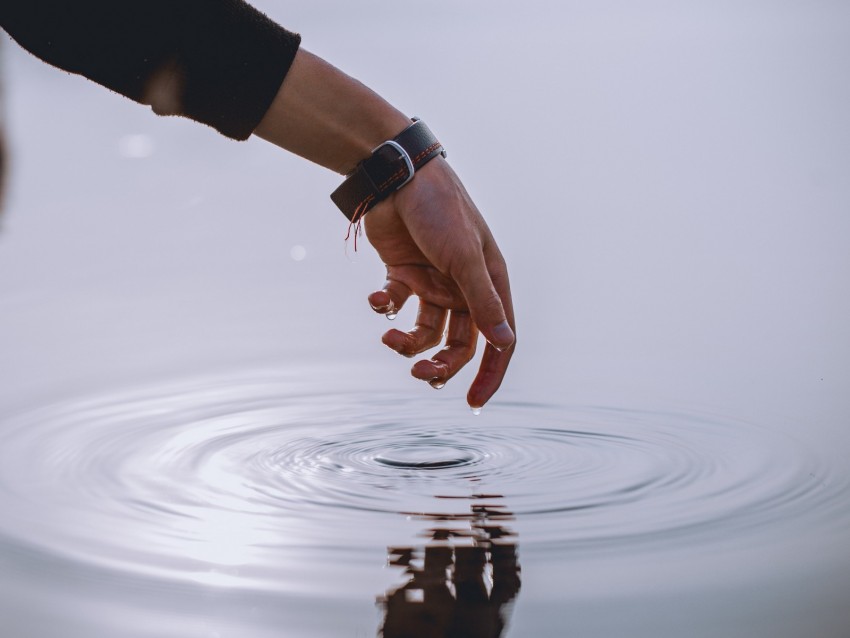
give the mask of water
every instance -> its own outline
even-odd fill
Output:
[[[346,620],[369,635],[381,625],[386,636],[406,635],[401,629],[422,623],[424,601],[443,615],[442,626],[479,627],[480,635],[498,636],[511,619],[510,602],[522,606],[521,578],[537,579],[531,589],[553,583],[551,573],[581,574],[581,588],[601,599],[640,591],[648,578],[657,590],[673,560],[706,570],[688,578],[691,587],[724,587],[730,576],[715,565],[716,551],[742,571],[772,572],[763,562],[799,550],[800,539],[830,543],[842,542],[850,525],[846,480],[802,443],[748,423],[696,414],[535,403],[498,403],[474,421],[451,405],[435,408],[430,398],[400,395],[330,394],[298,380],[298,373],[266,370],[230,376],[189,379],[69,401],[5,416],[0,466],[0,552],[9,558],[6,573],[28,581],[54,577],[54,572],[89,573],[96,590],[116,579],[147,591],[148,622],[131,635],[160,635],[174,611],[160,600],[176,587],[188,599],[226,596],[281,601],[281,615],[295,614],[305,635],[334,635],[324,618],[349,604],[356,611]],[[94,605],[94,618],[114,619],[128,600],[94,599],[61,588],[64,603]],[[236,612],[235,620],[263,636],[268,628]],[[364,619],[378,599],[384,617],[372,628]],[[305,599],[308,611],[287,610],[293,599]],[[406,569],[387,575],[384,562]],[[623,577],[618,567],[625,563],[636,571]],[[217,615],[200,623],[219,626]]]
[[[470,412],[463,398],[473,371],[465,370],[439,391],[408,377],[410,363],[379,344],[388,323],[369,310],[365,296],[383,283],[383,269],[363,242],[355,261],[345,257],[345,222],[326,198],[339,179],[257,141],[237,145],[175,118],[160,118],[92,85],[54,71],[4,45],[11,168],[0,250],[0,634],[11,638],[346,637],[426,635],[631,637],[847,638],[850,633],[850,468],[850,368],[849,157],[848,8],[842,4],[719,3],[679,8],[662,3],[433,3],[428,12],[376,3],[264,8],[306,35],[305,43],[424,119],[439,133],[506,253],[517,307],[519,346],[504,386],[491,405]],[[407,34],[412,27],[441,37],[411,73],[393,38],[367,37],[374,32]],[[416,309],[409,302],[392,325],[409,326]]]

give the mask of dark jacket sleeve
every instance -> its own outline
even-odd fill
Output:
[[[284,29],[242,0],[1,0],[0,5],[0,24],[18,43],[43,60],[68,71],[82,75],[138,102],[151,104],[151,91],[158,78],[169,76],[173,107],[167,110],[209,125],[232,139],[247,139],[264,116],[291,65],[300,43],[300,36]]]

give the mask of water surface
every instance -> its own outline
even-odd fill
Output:
[[[132,635],[160,635],[172,612],[161,600],[174,587],[191,600],[227,596],[281,601],[275,613],[294,617],[309,635],[331,634],[326,615],[342,620],[346,606],[359,611],[346,620],[364,631],[377,600],[386,636],[405,635],[397,626],[418,626],[424,604],[448,611],[441,627],[466,627],[467,635],[502,635],[524,573],[532,588],[565,587],[601,597],[665,592],[674,585],[670,573],[684,566],[701,571],[688,576],[689,587],[724,587],[730,575],[715,564],[716,554],[735,562],[736,571],[767,577],[774,569],[763,562],[799,550],[800,541],[838,543],[850,524],[846,482],[800,442],[751,424],[706,415],[537,403],[496,403],[479,417],[410,394],[334,394],[312,388],[293,372],[261,370],[230,376],[187,379],[61,403],[4,417],[0,480],[2,550],[26,581],[39,572],[91,573],[89,586],[108,590],[112,580],[134,583],[154,620]],[[85,594],[85,604],[96,606],[95,619],[114,619],[127,600]],[[407,568],[405,574],[387,573],[386,563]],[[62,589],[66,605],[79,593]],[[254,624],[238,614],[227,622]]]

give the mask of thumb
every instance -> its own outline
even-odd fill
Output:
[[[470,267],[463,278],[457,281],[458,285],[467,301],[472,319],[488,342],[500,351],[506,350],[515,342],[515,334],[507,319],[503,303],[492,281],[483,259],[480,259],[475,265]]]

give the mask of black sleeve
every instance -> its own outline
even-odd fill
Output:
[[[138,102],[149,103],[150,82],[165,70],[173,71],[176,81],[175,111],[179,114],[209,125],[232,139],[246,139],[264,116],[291,65],[300,43],[300,36],[284,29],[242,0],[0,0],[0,25],[22,46],[49,63],[71,72],[80,74]]]

